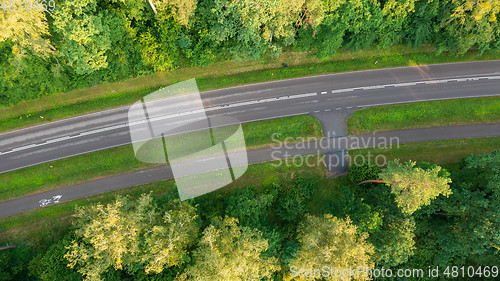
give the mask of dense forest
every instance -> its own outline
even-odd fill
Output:
[[[283,182],[212,193],[184,202],[179,201],[175,191],[162,196],[142,195],[136,202],[127,197],[117,197],[114,202],[107,204],[95,204],[78,208],[74,215],[74,226],[52,242],[43,245],[19,244],[17,248],[0,251],[0,280],[82,280],[83,276],[90,280],[289,280],[294,267],[317,268],[335,265],[338,269],[361,266],[396,269],[401,268],[422,268],[427,275],[427,267],[472,266],[486,274],[486,265],[491,278],[500,258],[500,200],[500,150],[495,152],[469,156],[448,170],[423,162],[391,162],[383,169],[371,165],[354,166],[343,182],[326,191],[337,195],[335,200],[319,200],[326,179],[304,175]],[[361,185],[355,183],[366,180],[377,180]],[[441,280],[452,278],[440,272]],[[314,280],[306,278],[294,280]]]
[[[4,0],[0,10],[0,107],[51,94],[131,77],[193,65],[206,65],[227,59],[246,60],[276,56],[285,50],[309,51],[321,58],[329,58],[338,51],[388,47],[399,44],[417,47],[423,44],[434,44],[438,53],[445,52],[463,53],[473,47],[480,52],[500,50],[500,33],[499,24],[500,0],[280,0],[65,0],[21,1],[22,7],[14,0]],[[53,11],[42,11],[49,5]]]

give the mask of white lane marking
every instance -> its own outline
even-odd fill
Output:
[[[385,103],[373,104],[357,106],[360,107],[369,107],[387,105],[397,104],[412,103],[430,101],[436,101],[443,100],[456,99],[471,98],[482,97],[486,97],[499,96],[500,94],[493,94],[489,95],[483,95],[467,96],[453,97],[443,98],[429,99],[419,100],[415,100],[396,102]]]
[[[361,87],[332,90],[331,93],[333,94],[350,92],[360,90],[365,90],[382,89],[388,87],[402,87],[415,86],[419,84],[425,84],[429,85],[436,84],[442,84],[450,82],[465,82],[469,81],[488,80],[493,80],[500,79],[500,76],[483,76],[479,77],[455,78],[437,80],[421,81],[410,82],[378,85],[367,86]]]
[[[374,85],[376,86],[372,86],[362,87],[363,90],[367,90],[378,89],[384,88],[387,86],[385,85]]]
[[[323,95],[328,93],[324,91],[320,93]]]

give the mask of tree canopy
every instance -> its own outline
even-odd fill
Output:
[[[352,224],[349,218],[345,219],[339,219],[326,213],[322,218],[306,214],[304,219],[298,228],[298,233],[297,238],[300,243],[300,248],[294,259],[290,262],[290,267],[309,269],[320,269],[326,266],[340,269],[362,267],[366,269],[374,267],[370,257],[373,252],[373,246],[365,241],[369,234],[363,233],[358,233],[356,226]],[[310,277],[299,277],[293,280],[311,280],[320,279],[320,276]],[[369,280],[370,278],[362,274],[355,280]],[[332,280],[350,280],[349,276],[348,278],[329,278]]]
[[[437,166],[426,170],[415,166],[417,162],[409,161],[402,164],[397,160],[389,162],[379,175],[381,180],[391,187],[391,192],[395,195],[398,206],[402,208],[403,212],[410,214],[418,210],[421,206],[430,204],[431,201],[440,195],[447,196],[451,194],[449,183],[451,183],[451,179],[447,177],[441,177],[439,174],[441,167]]]
[[[140,261],[146,273],[154,272],[159,273],[167,267],[176,266],[185,262],[186,254],[186,248],[196,240],[197,226],[195,208],[184,202],[176,201],[167,204],[169,208],[163,214],[154,206],[151,195],[144,195],[136,202],[132,201],[126,197],[118,197],[115,202],[107,205],[98,204],[83,208],[78,208],[75,217],[76,235],[78,239],[72,241],[65,256],[69,262],[68,266],[77,268],[87,280],[101,280],[101,274],[111,268],[118,270],[131,269]]]
[[[268,241],[262,238],[262,234],[258,230],[247,227],[242,227],[238,226],[238,219],[227,217],[225,219],[215,218],[210,226],[205,229],[198,245],[193,254],[193,262],[181,276],[181,280],[258,280],[266,277],[270,278],[273,272],[278,270],[279,266],[276,258],[264,257],[262,254],[268,249]]]

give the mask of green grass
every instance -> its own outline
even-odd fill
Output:
[[[500,137],[490,137],[486,138],[475,138],[455,140],[434,141],[417,143],[400,144],[398,148],[372,148],[352,150],[349,151],[349,156],[352,160],[358,155],[363,155],[367,160],[370,154],[372,159],[378,155],[383,155],[388,160],[399,159],[403,161],[413,160],[414,161],[425,161],[437,164],[444,164],[458,162],[463,158],[472,154],[476,154],[486,152],[490,152],[496,149],[500,149]],[[382,163],[382,157],[379,162]]]
[[[386,50],[366,50],[353,53],[347,51],[341,52],[329,60],[319,60],[309,53],[297,52],[285,52],[279,58],[237,63],[233,61],[221,62],[205,67],[192,67],[130,79],[115,83],[110,83],[97,86],[49,96],[25,102],[0,110],[0,132],[11,130],[51,121],[71,116],[97,111],[116,106],[131,104],[141,97],[159,88],[196,77],[200,91],[221,88],[245,84],[320,74],[390,67],[437,63],[480,60],[499,59],[500,54],[480,55],[473,52],[459,56],[442,54],[435,55],[433,46],[427,46],[417,49],[401,46],[397,46]],[[290,67],[281,68],[281,62],[286,62]]]
[[[140,162],[136,159],[131,145],[117,147],[72,157],[0,174],[0,201],[14,198],[36,192],[49,190],[106,176],[132,171],[157,165]],[[242,125],[248,149],[272,145],[272,133],[281,133],[275,138],[283,141],[285,137],[298,138],[308,137],[313,138],[321,138],[322,134],[319,122],[314,117],[303,115],[248,123]]]
[[[348,134],[353,135],[373,132],[413,128],[463,124],[472,123],[500,122],[500,96],[498,97],[489,97],[451,100],[436,101],[373,107],[356,111],[347,121]]]
[[[118,195],[128,195],[136,199],[140,194],[152,192],[156,195],[160,196],[165,193],[173,191],[173,180],[167,180],[158,182],[95,195],[80,199],[48,206],[5,218],[0,218],[0,242],[27,240],[37,245],[60,237],[67,231],[71,224],[71,215],[75,207],[99,202],[104,203],[111,202]],[[397,149],[372,148],[349,151],[350,156],[363,155],[367,157],[369,152],[372,156],[382,154],[389,160],[398,158],[404,161],[408,160],[425,161],[436,163],[448,166],[458,162],[464,157],[474,153],[489,152],[500,147],[500,137],[483,138],[403,144]],[[346,177],[330,179],[325,178],[325,170],[323,165],[303,166],[294,166],[290,167],[282,166],[276,167],[277,161],[249,165],[246,173],[239,179],[217,192],[221,193],[248,186],[259,186],[288,180],[299,175],[320,175],[322,182],[321,187],[310,202],[313,212],[318,211],[313,206],[320,206],[327,200],[334,200],[336,195],[336,184],[341,183],[347,184]],[[297,161],[297,163],[303,163],[306,161]],[[309,163],[318,163],[316,160]]]

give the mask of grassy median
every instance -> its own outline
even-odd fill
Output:
[[[195,77],[201,91],[253,83],[329,73],[413,65],[465,61],[499,59],[500,54],[480,55],[474,51],[461,56],[441,54],[436,56],[434,46],[425,46],[417,49],[401,46],[396,46],[386,50],[378,49],[361,51],[352,53],[348,51],[340,52],[329,60],[320,60],[308,53],[298,52],[285,52],[279,58],[254,61],[238,62],[230,61],[217,63],[206,67],[191,67],[130,79],[115,83],[110,83],[64,93],[47,96],[39,99],[28,101],[9,107],[0,109],[0,132],[16,129],[77,115],[102,110],[113,107],[130,104],[147,94],[159,88]],[[285,68],[281,67],[281,62],[286,62],[289,67]]]
[[[414,143],[400,144],[398,148],[373,148],[350,150],[348,155],[352,160],[358,155],[363,155],[365,160],[370,156],[372,160],[377,155],[383,155],[386,160],[399,159],[403,161],[413,160],[414,161],[424,161],[437,164],[441,164],[454,163],[459,161],[463,158],[472,154],[476,154],[486,152],[490,152],[496,149],[500,149],[500,137],[490,137],[486,138],[476,138],[452,140],[446,140]],[[379,158],[381,163],[383,158]]]
[[[39,192],[107,176],[128,172],[157,165],[141,162],[136,159],[131,145],[127,145],[72,157],[0,174],[0,201],[15,198],[35,192]],[[242,125],[247,147],[249,149],[272,145],[272,134],[281,133],[275,139],[283,140],[287,137],[294,138],[310,137],[315,138],[321,138],[322,134],[320,123],[314,118],[307,115],[303,115],[248,123]]]
[[[367,108],[356,111],[347,121],[348,134],[353,135],[374,132],[413,128],[439,126],[477,123],[500,122],[500,96],[498,97],[489,97],[449,100],[424,102],[372,107]]]

